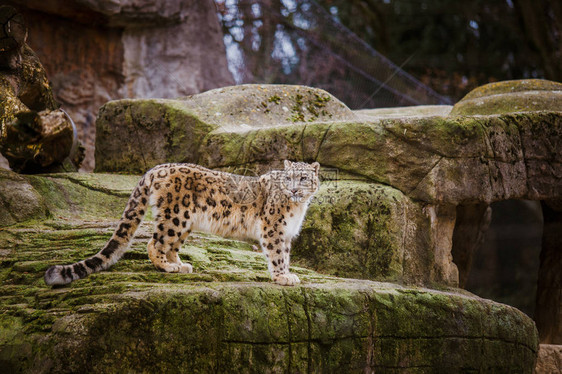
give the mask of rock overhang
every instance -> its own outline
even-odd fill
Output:
[[[428,108],[424,115],[413,115],[400,118],[386,114],[377,116],[355,113],[325,91],[298,86],[266,85],[245,85],[214,90],[180,100],[133,100],[113,102],[102,108],[98,122],[99,144],[106,144],[115,134],[103,135],[109,124],[103,119],[106,113],[131,108],[130,115],[111,123],[116,129],[126,125],[129,135],[148,121],[155,130],[162,128],[162,143],[170,149],[170,153],[152,156],[139,155],[146,148],[122,150],[100,149],[96,171],[128,170],[130,159],[145,159],[146,168],[167,161],[195,162],[212,168],[235,170],[242,164],[247,172],[260,173],[271,167],[278,167],[282,159],[315,160],[327,167],[336,168],[356,179],[364,179],[393,186],[414,199],[431,203],[456,204],[477,201],[491,202],[501,200],[558,198],[562,192],[552,181],[558,178],[562,169],[562,148],[550,143],[562,133],[561,112],[549,110],[482,115],[433,115],[447,112],[448,107]],[[306,109],[318,97],[326,99],[321,104],[326,112],[315,117]],[[179,125],[167,119],[178,111],[191,119]],[[180,142],[172,133],[178,125],[185,134]],[[159,119],[152,122],[149,108],[154,108]],[[300,112],[307,112],[310,118],[293,118]],[[170,139],[183,146],[181,150],[170,143]]]

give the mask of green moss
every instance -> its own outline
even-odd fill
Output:
[[[94,173],[63,173],[61,174],[44,174],[41,176],[45,177],[61,179],[65,179],[91,190],[111,195],[128,199],[133,189],[139,181],[140,177],[136,175],[123,175],[115,178],[112,174]]]
[[[313,121],[321,115],[324,116],[326,115],[331,116],[325,110],[326,104],[331,100],[331,96],[322,96],[318,94],[315,94],[313,99],[308,102],[306,108],[313,117],[309,120]]]
[[[322,272],[345,277],[384,280],[397,280],[403,278],[403,249],[402,229],[399,225],[404,197],[399,192],[388,187],[366,183],[338,181],[324,184],[311,205],[299,237],[294,242],[293,257],[296,262],[304,266],[311,267]]]
[[[141,174],[156,165],[168,162],[197,162],[199,157],[198,150],[204,137],[217,126],[201,120],[191,106],[180,100],[145,99],[141,100],[122,100],[109,102],[101,108],[96,124],[97,128],[96,145],[96,171],[106,171],[113,172],[117,171]],[[128,141],[124,144],[122,139],[134,139],[134,142]]]
[[[321,142],[316,160],[323,166],[337,168],[341,171],[360,175],[368,178],[374,181],[387,184],[391,184],[389,177],[392,175],[388,167],[393,165],[387,161],[388,153],[378,151],[385,148],[385,132],[379,125],[366,123],[335,123],[324,125],[327,130],[325,134],[322,135]]]
[[[277,95],[272,95],[266,100],[271,103],[278,104],[276,105],[280,104],[281,100],[281,98]]]
[[[316,121],[321,116],[331,118],[333,115],[326,110],[327,103],[332,99],[329,95],[322,95],[315,93],[312,95],[307,95],[306,97],[301,94],[295,94],[293,101],[294,103],[291,108],[291,116],[287,119],[291,122],[306,122],[304,121],[312,122]]]
[[[89,185],[85,182],[73,181],[73,175],[71,174],[68,179],[60,176],[46,177],[29,176],[29,181],[33,186],[45,199],[45,204],[52,215],[63,218],[68,215],[72,217],[78,217],[82,219],[90,219],[103,217],[116,219],[120,216],[125,206],[130,194],[123,190],[118,190],[113,193],[107,193],[114,191],[106,187],[102,188],[96,189],[95,185]],[[125,177],[128,183],[132,182],[131,178]],[[136,183],[129,186],[131,191]]]
[[[303,96],[299,94],[296,94],[293,100],[294,104],[291,108],[291,113],[292,113],[289,119],[288,120],[292,122],[303,122],[305,121],[305,117],[303,105]]]
[[[216,126],[211,125],[200,120],[195,113],[192,112],[179,102],[172,101],[167,105],[166,119],[169,124],[170,132],[168,136],[168,140],[169,150],[166,159],[167,162],[196,162],[199,157],[198,150],[205,136],[216,128]]]
[[[251,137],[246,136],[246,134],[228,133],[223,132],[219,133],[210,133],[203,141],[200,150],[200,154],[199,163],[205,165],[212,165],[215,167],[233,166],[243,162],[238,159],[242,157],[246,154],[246,151],[251,143]]]

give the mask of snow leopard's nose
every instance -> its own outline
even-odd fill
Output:
[[[295,195],[298,191],[298,189],[291,189],[292,194]]]

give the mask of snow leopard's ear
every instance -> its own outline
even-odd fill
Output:
[[[284,168],[287,169],[291,168],[292,164],[292,162],[288,160],[284,160]]]
[[[317,162],[312,163],[311,165],[314,169],[315,174],[318,174],[319,172],[320,164]]]

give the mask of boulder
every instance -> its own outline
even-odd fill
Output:
[[[527,79],[525,80],[504,81],[487,84],[479,87],[468,93],[465,97],[455,104],[451,111],[451,115],[479,115],[502,114],[516,112],[539,111],[562,111],[562,83],[538,79]]]
[[[379,184],[356,181],[328,180],[321,185],[320,190],[312,201],[300,234],[295,240],[292,258],[301,265],[328,274],[353,278],[424,284],[429,284],[433,269],[434,255],[426,249],[432,247],[432,236],[423,234],[430,231],[430,220],[420,205],[415,203],[401,192],[391,187]]]
[[[63,110],[44,110],[40,112],[28,111],[15,113],[13,120],[7,123],[3,136],[3,143],[0,148],[8,161],[11,169],[21,173],[40,173],[62,171],[76,171],[84,156],[82,147],[77,139],[73,122]]]
[[[182,99],[168,100],[163,99],[123,100],[109,102],[100,108],[97,122],[96,153],[96,171],[101,172],[123,171],[137,173],[144,171],[158,164],[168,162],[184,162],[205,163],[200,157],[209,157],[206,153],[201,155],[202,142],[212,132],[225,136],[229,142],[241,138],[236,134],[251,131],[267,130],[272,127],[279,126],[290,129],[308,122],[324,122],[351,120],[356,118],[352,111],[337,99],[325,91],[301,86],[267,85],[243,85],[213,90]],[[209,139],[206,151],[211,152],[215,151],[220,152],[216,157],[220,157],[225,150],[212,142],[221,140]],[[232,152],[225,157],[233,158],[237,153],[241,144],[227,145]],[[131,140],[124,144],[123,139]],[[274,157],[274,152],[268,152]]]
[[[66,173],[23,177],[44,199],[50,219],[24,222],[0,230],[0,279],[1,285],[0,312],[0,367],[9,372],[61,373],[66,372],[235,372],[298,372],[413,371],[422,367],[433,372],[450,371],[531,372],[537,351],[537,333],[532,320],[514,308],[479,298],[466,292],[444,289],[440,291],[369,281],[345,279],[324,275],[296,266],[292,268],[304,282],[299,287],[281,287],[270,282],[264,256],[252,250],[250,244],[194,233],[179,254],[193,263],[195,272],[191,274],[158,273],[147,258],[146,243],[151,235],[151,221],[142,224],[129,252],[111,268],[61,288],[48,288],[43,281],[43,272],[51,265],[78,260],[97,251],[108,240],[137,177],[115,175]],[[396,191],[375,191],[386,187],[357,186],[364,193],[387,194],[403,200]],[[8,179],[0,179],[0,185],[6,184]]]
[[[21,222],[33,219],[42,219],[46,218],[47,214],[46,204],[42,195],[36,191],[27,179],[11,171],[0,168],[0,227],[9,226]]]
[[[329,93],[321,89],[303,86],[263,84],[246,84],[212,90],[185,98],[185,103],[193,108],[202,121],[216,125],[219,131],[225,132],[254,130],[275,126],[290,125],[303,122],[325,122],[351,120],[356,119],[356,115],[342,102]]]

